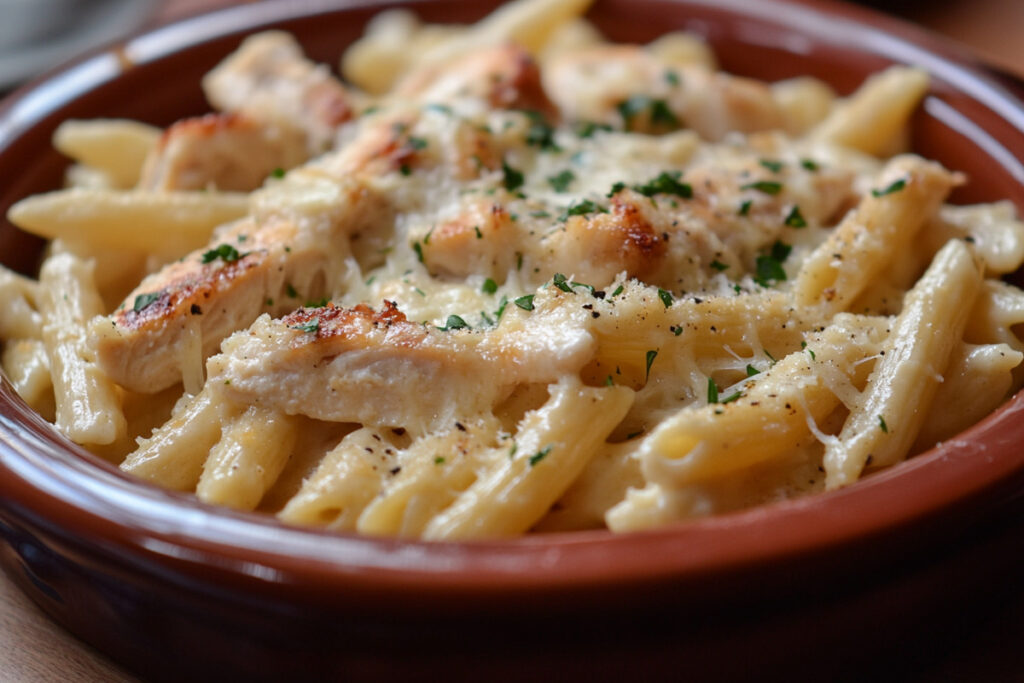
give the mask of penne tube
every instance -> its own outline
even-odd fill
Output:
[[[91,263],[84,262],[67,253],[48,258],[40,271],[40,283],[43,293],[41,309],[43,319],[42,338],[45,345],[56,398],[56,425],[59,430],[77,443],[88,444],[109,444],[125,434],[126,424],[116,386],[100,369],[91,350],[86,343],[85,327],[87,322],[103,312],[102,302],[93,280]]]
[[[10,208],[7,219],[24,230],[49,239],[66,238],[72,241],[83,241],[97,248],[125,249],[147,251],[169,258],[176,258],[206,244],[216,227],[245,215],[248,209],[248,195],[238,193],[192,192],[157,192],[94,190],[74,188],[34,196],[20,201]]]
[[[824,460],[827,488],[834,489],[854,482],[866,466],[889,466],[905,458],[917,435],[933,400],[952,353],[961,338],[974,300],[981,284],[981,272],[975,256],[963,242],[953,240],[940,250],[926,273],[907,294],[903,310],[893,325],[893,331],[860,399],[851,409],[851,413],[837,439],[827,444]]]

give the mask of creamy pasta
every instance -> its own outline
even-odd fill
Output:
[[[894,65],[843,99],[809,77],[770,84],[724,73],[699,37],[673,32],[647,45],[609,44],[582,17],[587,1],[522,0],[471,27],[423,25],[406,11],[381,14],[342,58],[343,81],[307,59],[292,37],[276,31],[251,36],[202,82],[215,113],[178,122],[162,132],[139,123],[112,120],[66,122],[54,143],[74,160],[67,189],[25,199],[10,210],[11,222],[52,240],[37,282],[0,269],[0,333],[3,370],[22,396],[69,437],[139,478],[227,507],[273,513],[286,522],[375,535],[463,539],[594,528],[628,531],[837,488],[935,445],[987,414],[1022,384],[1024,345],[1013,329],[1024,320],[1024,293],[999,279],[1024,262],[1024,227],[1008,203],[953,208],[945,199],[966,177],[904,150],[908,118],[929,87],[926,72]]]

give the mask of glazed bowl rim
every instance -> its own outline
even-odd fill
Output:
[[[1017,455],[1004,433],[1024,417],[1024,393],[1018,393],[988,418],[941,446],[847,488],[652,530],[619,535],[602,530],[479,542],[433,542],[371,538],[286,526],[272,517],[215,508],[131,478],[64,439],[16,396],[5,377],[0,383],[0,480],[0,507],[17,507],[34,525],[189,566],[216,566],[225,572],[275,582],[376,587],[399,591],[509,592],[702,577],[721,571],[750,568],[851,545],[988,497],[980,507],[992,508],[1021,491],[1005,485],[1024,473],[1024,454]],[[213,38],[255,31],[279,21],[389,4],[380,0],[318,0],[300,5],[278,0],[263,4],[234,7],[144,32],[111,48],[100,49],[21,88],[0,105],[0,153],[47,114],[116,75],[110,64],[127,53],[136,64],[172,58]],[[750,5],[740,0],[684,0],[684,4],[712,7],[776,23],[783,19],[794,30],[894,59],[911,57],[941,80],[974,99],[1019,130],[1024,130],[1024,105],[957,48],[932,35],[887,17],[826,0],[803,3],[775,0]],[[414,0],[402,4],[415,6],[431,0]],[[1014,177],[1024,184],[1024,171]]]

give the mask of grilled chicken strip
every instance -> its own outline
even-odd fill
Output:
[[[145,162],[138,188],[149,190],[205,190],[213,188],[226,191],[251,191],[257,188],[277,169],[288,170],[306,161],[308,157],[305,137],[293,129],[258,122],[241,114],[211,114],[200,117],[185,119],[174,124],[166,130]]]
[[[481,331],[463,328],[451,320],[444,330],[411,322],[389,301],[379,313],[366,306],[305,308],[277,320],[262,316],[248,330],[237,333],[223,343],[223,353],[208,360],[209,381],[233,400],[334,422],[376,423],[382,415],[414,433],[423,433],[457,418],[489,409],[519,383],[550,382],[565,373],[577,372],[591,357],[597,344],[589,332],[590,312],[577,307],[560,306],[558,300],[571,295],[556,290],[540,298],[532,315],[510,305],[499,330]]]
[[[348,234],[374,224],[393,220],[385,202],[362,183],[304,178],[299,171],[289,205],[283,201],[274,204],[274,211],[266,210],[221,229],[207,248],[199,250],[145,278],[111,317],[95,319],[90,326],[91,340],[101,366],[121,386],[139,392],[156,392],[181,380],[183,363],[198,362],[215,352],[224,337],[250,324],[261,312],[282,313],[332,293],[345,273],[349,257]],[[199,347],[202,355],[190,356]]]
[[[299,45],[292,36],[282,32],[271,31],[248,37],[238,49],[205,77],[202,84],[208,101],[221,111],[242,113],[254,120],[304,134],[310,155],[325,151],[333,144],[338,127],[352,118],[359,106],[356,96],[331,75],[326,66],[316,64],[306,59]]]

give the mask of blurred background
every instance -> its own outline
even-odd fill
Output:
[[[261,1],[257,0],[0,0],[0,93],[11,89],[21,82],[92,47],[108,42],[133,31],[223,7]],[[861,4],[871,5],[877,10],[901,17],[966,45],[988,63],[1018,76],[1024,76],[1024,0],[865,0]]]

